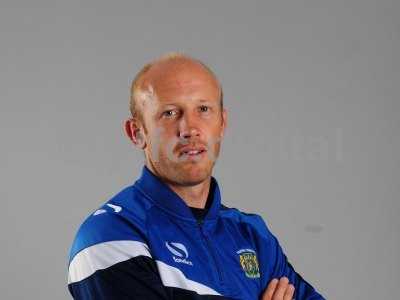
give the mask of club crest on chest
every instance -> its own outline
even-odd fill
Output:
[[[236,252],[239,256],[239,261],[243,271],[248,278],[258,278],[260,277],[259,266],[256,253],[254,250],[250,249],[240,249],[240,250]]]

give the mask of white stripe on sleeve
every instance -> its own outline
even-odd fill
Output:
[[[97,244],[84,249],[75,255],[69,266],[68,275],[68,284],[81,281],[99,270],[105,269],[120,262],[125,261],[140,255],[151,257],[151,255],[148,246],[143,242],[128,240],[121,240],[119,241],[110,241]]]

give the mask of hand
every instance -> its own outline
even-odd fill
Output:
[[[271,280],[262,296],[261,300],[292,300],[294,295],[295,287],[291,284],[289,284],[289,281],[287,277],[281,277],[280,280],[276,279]]]

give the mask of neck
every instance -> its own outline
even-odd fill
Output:
[[[180,196],[189,207],[200,208],[204,209],[207,201],[210,188],[211,180],[211,176],[208,176],[207,179],[198,184],[191,186],[186,186],[175,184],[169,182],[165,182],[176,194]],[[151,163],[147,163],[146,165],[150,170],[154,174],[159,177],[160,176],[153,167]]]
[[[189,207],[201,208],[204,209],[206,204],[210,188],[211,177],[208,177],[207,179],[200,183],[196,185],[192,186],[183,186],[170,184],[166,183],[172,190],[182,198]]]

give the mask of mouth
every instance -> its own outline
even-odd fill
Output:
[[[179,156],[180,158],[184,157],[189,158],[193,158],[202,156],[206,152],[206,148],[202,147],[195,147],[191,148],[185,148],[179,152]]]

